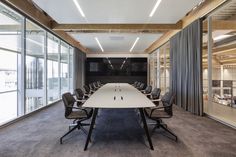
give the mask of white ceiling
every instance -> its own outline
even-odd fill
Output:
[[[155,4],[157,0],[77,0],[79,3],[84,13],[86,18],[83,18],[74,4],[72,0],[33,0],[36,4],[46,12],[54,19],[59,23],[112,23],[146,23],[144,22],[152,23],[175,23],[182,18],[182,17],[202,0],[162,0],[156,12],[152,18],[149,18],[149,15]]]
[[[81,44],[88,48],[92,52],[101,52],[101,50],[97,43],[95,39],[95,37],[97,37],[104,50],[104,52],[114,52],[118,53],[125,52],[129,52],[130,49],[138,36],[140,39],[136,44],[132,52],[133,53],[143,53],[146,48],[153,42],[161,36],[163,34],[138,34],[118,33],[80,33],[78,34],[72,34],[72,35],[76,40],[80,41]]]
[[[176,23],[190,11],[194,7],[202,0],[162,0],[153,17],[148,17],[155,4],[158,0],[77,0],[81,7],[86,17],[82,17],[75,5],[73,0],[33,0],[37,5],[53,18],[56,22],[61,23]],[[122,51],[128,52],[130,48],[138,35],[140,39],[136,46],[135,45],[134,51],[138,52],[142,52],[148,47],[156,40],[160,37],[160,34],[121,34],[111,33],[89,34],[79,33],[72,36],[93,52],[101,52],[101,51],[93,37],[97,36],[106,53],[107,52],[124,52]],[[122,40],[117,40],[115,41],[110,39],[110,36],[122,36],[125,38]]]

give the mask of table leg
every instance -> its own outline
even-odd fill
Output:
[[[93,114],[91,123],[87,137],[84,149],[84,151],[86,151],[90,140],[91,138],[91,136],[94,126],[98,111],[98,108],[95,108]]]
[[[154,150],[152,142],[148,129],[145,116],[144,113],[144,109],[143,108],[139,108],[139,113],[140,111],[141,118],[143,122],[143,126],[148,140],[150,147],[151,150]]]

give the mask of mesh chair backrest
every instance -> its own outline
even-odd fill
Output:
[[[151,91],[151,95],[152,99],[159,99],[161,91],[161,89],[159,88],[154,88],[152,92]]]
[[[84,96],[84,91],[83,93],[82,89],[78,88],[79,89],[75,89],[75,93],[76,97],[78,100],[82,100]]]
[[[69,93],[64,93],[62,96],[63,104],[64,102],[65,112],[65,116],[66,118],[71,114],[72,110],[72,108],[74,104],[76,101],[72,95],[72,94],[68,92]]]
[[[165,93],[165,94],[162,98],[161,100],[163,105],[165,108],[165,112],[166,112],[170,115],[172,116],[173,115],[172,106],[174,102],[175,96],[176,95],[170,92],[169,92]]]
[[[86,85],[83,86],[87,95],[88,94],[90,93],[90,88]]]

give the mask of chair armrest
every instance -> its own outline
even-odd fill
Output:
[[[86,100],[76,100],[76,102],[80,102],[84,103]]]
[[[91,96],[91,94],[86,94],[85,92],[84,96]]]
[[[89,116],[87,112],[88,111],[83,108],[77,107],[72,106],[74,107],[67,107],[70,108],[80,110],[84,112],[85,112],[86,115]]]
[[[150,93],[146,94],[145,92],[144,95],[149,96],[152,94]]]
[[[160,99],[149,99],[153,102],[160,102],[162,100]]]
[[[166,107],[163,106],[159,107],[154,107],[150,109],[152,109],[150,115],[151,118],[153,113],[153,112],[157,110],[161,110],[165,108]]]

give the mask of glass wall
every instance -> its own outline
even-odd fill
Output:
[[[162,46],[151,54],[149,56],[149,64],[150,62],[149,71],[149,76],[150,80],[149,81],[151,86],[159,88],[161,89],[161,93],[163,94],[168,91],[169,91],[169,78],[170,60],[170,55],[169,46],[169,42],[168,42]]]
[[[47,95],[48,103],[50,103],[58,100],[59,99],[60,89],[59,84],[60,86],[59,71],[60,63],[59,65],[60,60],[59,59],[60,55],[59,50],[59,39],[52,35],[53,34],[48,34],[47,39]]]
[[[27,113],[46,105],[44,101],[43,100],[45,99],[44,94],[44,89],[45,85],[44,78],[44,74],[45,70],[44,65],[45,44],[45,40],[46,32],[38,26],[34,24],[28,20],[26,20],[26,59],[25,57],[26,63],[26,113]]]
[[[149,55],[149,84],[154,87],[154,79],[155,81],[154,74],[154,61],[155,57],[154,59],[154,53],[153,53]]]
[[[235,45],[236,41],[236,37],[234,27],[235,19],[232,13],[228,13],[223,16],[221,15],[225,12],[228,12],[228,9],[234,5],[233,1],[228,3],[228,4],[220,8],[212,13],[203,23],[204,27],[203,28],[203,56],[202,60],[203,64],[203,74],[204,108],[204,112],[213,117],[236,127],[236,63],[236,47]]]
[[[61,93],[64,93],[69,91],[69,58],[70,52],[69,45],[63,42],[61,42],[61,48],[60,65],[61,68],[60,75]]]
[[[21,60],[21,49],[22,29],[22,25],[23,17],[18,14],[12,10],[4,6],[0,5],[0,103],[0,124],[10,120],[17,117],[18,113],[18,103],[17,99],[21,92],[19,83],[18,78],[20,78]]]
[[[0,4],[0,103],[0,125],[5,123],[18,117],[36,110],[60,99],[60,95],[64,92],[73,91],[73,48],[69,45],[52,34],[49,33],[41,27],[33,22],[27,19],[1,3]]]
[[[74,54],[73,56],[74,51],[72,47],[69,47],[69,90],[72,94],[73,92],[73,83],[74,85],[73,78],[73,72],[74,68],[73,70],[74,59],[73,61],[74,56]]]

